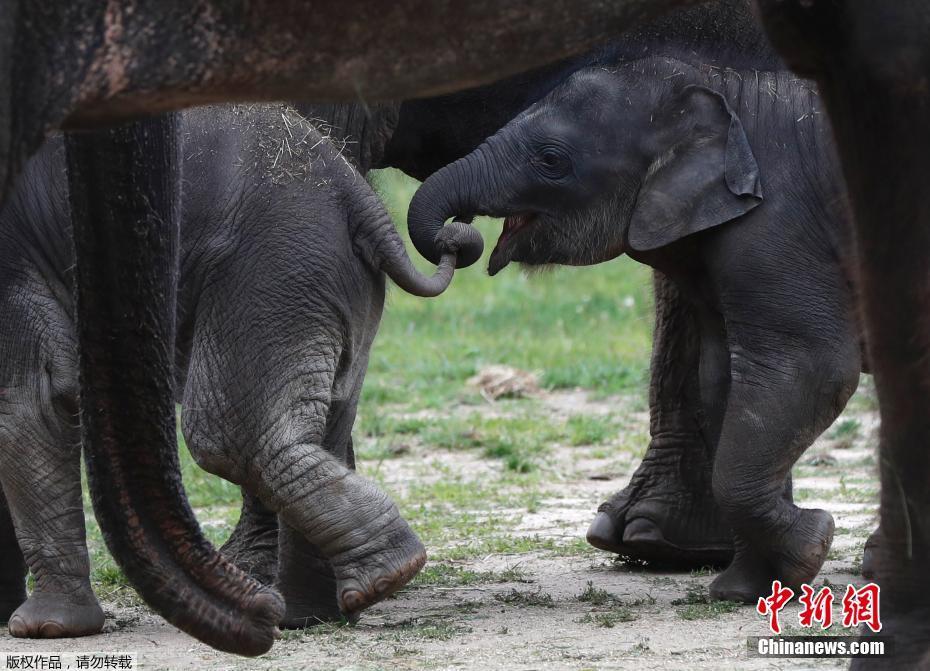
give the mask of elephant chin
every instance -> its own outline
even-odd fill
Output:
[[[513,251],[512,247],[502,246],[499,242],[490,256],[487,270],[489,275],[493,277],[507,266],[512,259]]]
[[[496,275],[512,261],[522,261],[517,255],[520,239],[518,235],[535,222],[536,214],[522,214],[507,217],[504,222],[502,232],[489,259],[488,272],[490,276]]]

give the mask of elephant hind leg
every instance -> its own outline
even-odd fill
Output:
[[[338,621],[342,616],[340,603],[338,598],[339,588],[331,562],[325,558],[317,547],[305,539],[303,535],[288,524],[281,524],[279,537],[280,563],[277,586],[285,598],[287,612],[281,627],[299,629],[325,622]]]
[[[757,380],[748,380],[739,369],[735,374],[715,463],[714,494],[734,529],[736,551],[733,562],[711,585],[710,591],[713,598],[755,603],[758,598],[770,591],[772,581],[776,579],[796,590],[803,584],[813,581],[826,558],[834,534],[834,520],[826,510],[797,508],[784,494],[791,467],[800,455],[838,415],[855,388],[858,378],[858,362],[854,356],[835,359],[824,353],[811,352],[809,356],[796,359],[804,373],[781,384],[760,385]]]
[[[291,526],[282,523],[280,530],[280,568],[276,586],[286,599],[287,613],[282,625],[286,628],[304,628],[328,621],[339,621],[343,616],[338,598],[339,588],[331,561],[323,557],[320,549],[310,542]],[[346,401],[334,400],[330,402],[323,444],[327,451],[350,469],[355,470],[355,458],[351,433],[356,414],[357,401],[361,385],[357,384],[356,392]]]
[[[318,344],[332,341],[330,335],[307,334],[307,342],[316,343],[313,353],[284,354],[270,340],[266,354],[241,357],[239,361],[260,361],[266,364],[262,372],[237,370],[236,363],[214,368],[207,359],[193,360],[185,394],[184,431],[194,459],[205,469],[249,489],[269,509],[279,514],[279,524],[293,528],[325,559],[331,562],[336,581],[336,598],[340,611],[349,617],[383,599],[408,582],[425,563],[425,547],[402,518],[394,502],[374,483],[360,476],[326,450],[327,425],[331,412],[333,384],[341,351],[327,351]],[[244,393],[263,394],[258,398],[248,396],[231,406],[224,401],[233,395],[225,390],[243,390],[242,380],[249,380]],[[225,374],[236,376],[227,383]],[[278,571],[287,570],[284,560]],[[249,409],[243,422],[243,408]]]
[[[242,507],[239,520],[233,532],[221,549],[222,554],[248,574],[266,585],[271,585],[275,580],[278,570],[278,536],[279,528],[277,514],[267,508],[243,486],[242,491]]]
[[[240,518],[231,536],[220,551],[242,569],[266,585],[274,584],[285,598],[286,614],[280,626],[287,628],[303,628],[327,621],[338,621],[342,617],[337,598],[337,585],[331,563],[320,554],[319,549],[305,539],[301,533],[285,523],[279,523],[278,515],[264,506],[260,500],[242,487],[243,504]]]
[[[0,488],[0,623],[6,623],[11,615],[26,599],[25,579],[27,568],[17,540],[14,527],[5,496]]]
[[[288,606],[288,620],[284,626],[304,626],[308,623],[335,617],[334,604],[345,617],[353,618],[365,609],[389,596],[412,579],[426,562],[426,551],[420,540],[401,516],[395,504],[377,485],[354,472],[350,433],[355,408],[348,413],[337,407],[331,409],[323,446],[296,445],[275,454],[275,466],[261,469],[266,482],[288,482],[291,486],[272,490],[266,486],[264,493],[279,513],[282,524],[281,561],[278,582]],[[309,475],[296,482],[289,473],[304,471]],[[335,416],[343,416],[341,421],[333,421]],[[303,575],[297,572],[305,566]]]

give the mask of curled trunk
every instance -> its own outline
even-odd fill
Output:
[[[411,240],[419,253],[433,263],[438,263],[446,249],[445,244],[446,236],[441,234],[448,219],[454,217],[470,218],[487,210],[487,205],[482,202],[484,190],[479,187],[481,179],[477,165],[482,163],[485,150],[483,145],[473,154],[458,160],[433,174],[417,191],[411,201],[408,212],[408,229]],[[475,255],[473,250],[468,250],[468,258],[459,258],[458,267],[463,267],[480,258],[480,251]]]
[[[282,599],[223,559],[202,535],[182,489],[176,443],[173,368],[178,239],[178,168],[175,120],[169,116],[116,129],[69,136],[67,146],[76,260],[76,310],[80,360],[82,436],[95,512],[110,552],[145,601],[175,626],[218,649],[255,656],[269,650],[284,612]]]

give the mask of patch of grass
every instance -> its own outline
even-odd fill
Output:
[[[509,593],[497,594],[494,595],[495,600],[505,604],[520,607],[537,607],[554,608],[555,604],[552,596],[540,590],[527,591],[519,591],[513,588]]]
[[[449,618],[416,618],[412,620],[407,620],[394,624],[388,624],[382,625],[384,632],[377,636],[378,641],[395,641],[402,642],[408,639],[442,641],[448,641],[460,635],[469,633],[473,630],[467,626],[454,622]]]
[[[420,587],[463,587],[486,584],[495,584],[513,582],[528,582],[525,573],[517,566],[510,567],[502,571],[477,571],[444,563],[431,563],[420,572],[410,585]]]
[[[568,443],[574,446],[602,444],[615,436],[618,430],[614,422],[608,418],[590,415],[574,415],[567,420],[566,427],[568,434]]]
[[[629,622],[639,618],[630,608],[622,607],[617,609],[608,611],[588,613],[576,621],[583,624],[592,623],[599,627],[612,628],[618,623]]]
[[[685,598],[672,600],[672,605],[681,607],[675,610],[678,617],[686,621],[705,619],[713,619],[738,610],[743,604],[730,601],[717,601],[711,600],[704,587],[692,587],[687,590]]]
[[[858,419],[848,418],[839,421],[832,426],[829,436],[833,440],[844,438],[854,438],[860,434],[861,429],[861,425]]]
[[[108,562],[94,569],[92,578],[94,582],[105,589],[110,588],[120,588],[129,586],[128,580],[119,567],[112,563]]]
[[[676,613],[682,619],[688,621],[706,619],[713,619],[739,610],[744,605],[737,602],[727,601],[715,601],[705,604],[691,604],[677,610]]]
[[[857,439],[861,436],[861,425],[858,419],[851,418],[845,418],[835,423],[832,428],[828,437],[835,441],[835,447],[839,449],[844,449],[852,447]]]
[[[586,587],[580,594],[576,596],[577,600],[597,606],[601,606],[614,601],[614,597],[606,590],[594,587],[593,581],[588,581]]]
[[[845,502],[852,503],[878,503],[879,491],[873,487],[866,488],[850,487],[849,485],[852,481],[841,475],[839,486],[839,498]],[[875,481],[871,478],[870,481]]]

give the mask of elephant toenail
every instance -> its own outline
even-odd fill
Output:
[[[65,636],[65,629],[60,623],[49,621],[42,624],[39,629],[39,635],[43,638],[59,638]]]
[[[360,610],[365,606],[365,600],[363,594],[357,590],[345,590],[342,595],[343,611],[351,613],[352,612]]]
[[[8,622],[9,633],[15,637],[28,637],[28,630],[25,621],[18,615],[13,615]]]
[[[652,521],[642,518],[635,518],[626,524],[623,534],[623,542],[628,543],[663,543],[665,540],[659,528]]]

